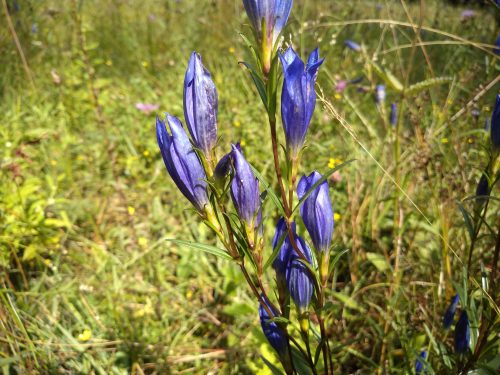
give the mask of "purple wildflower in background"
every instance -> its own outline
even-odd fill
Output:
[[[218,100],[216,88],[210,74],[202,63],[201,56],[194,51],[190,58],[185,76],[184,85],[184,96],[183,101],[186,124],[195,146],[202,151],[205,156],[209,159],[217,140],[217,122]]]
[[[249,228],[255,228],[260,224],[261,218],[261,207],[259,187],[259,183],[250,166],[237,146],[233,145],[232,148],[232,158],[234,166],[234,176],[231,185],[231,196],[239,217]]]
[[[470,326],[467,313],[465,310],[463,310],[456,325],[455,329],[454,344],[456,353],[465,353],[469,347],[470,341]]]
[[[348,39],[344,41],[345,46],[350,49],[354,51],[361,51],[361,46],[357,43],[351,40]]]
[[[471,116],[475,119],[477,120],[479,118],[480,114],[480,113],[479,109],[475,108],[474,107],[471,111]]]
[[[397,104],[395,103],[391,103],[390,120],[390,124],[394,127],[396,126],[397,122],[398,113]]]
[[[386,92],[385,85],[377,85],[375,91],[375,100],[377,104],[381,104],[385,101],[386,97]]]
[[[180,122],[176,117],[167,114],[167,121],[171,131],[171,135],[167,132],[164,121],[159,118],[156,121],[156,131],[158,144],[167,170],[174,182],[187,199],[192,203],[200,213],[208,203],[206,176],[200,161],[196,153],[193,149],[191,143]]]
[[[464,20],[466,20],[475,17],[476,13],[474,10],[468,9],[466,9],[462,11],[461,15],[461,19]]]
[[[496,102],[494,108],[491,119],[490,128],[490,132],[492,144],[493,144],[494,148],[500,148],[500,94],[497,94],[496,98]]]
[[[459,300],[459,296],[457,293],[452,299],[451,303],[450,304],[446,310],[445,313],[443,317],[443,327],[446,329],[450,328],[452,324],[454,319],[455,313]]]
[[[293,156],[296,157],[300,151],[303,145],[306,133],[314,111],[316,102],[315,83],[318,69],[325,59],[319,59],[319,49],[313,50],[310,55],[306,66],[304,63],[290,46],[284,54],[280,54],[280,59],[282,64],[284,77],[281,100],[281,112],[287,146],[291,151]]]
[[[159,105],[155,104],[147,103],[143,103],[139,102],[135,104],[135,108],[144,113],[147,115],[151,113],[152,112],[156,111],[159,109]]]
[[[341,93],[346,89],[347,85],[347,81],[345,80],[339,80],[336,85],[335,88],[335,89],[337,93]]]
[[[302,313],[306,311],[310,303],[314,290],[314,281],[308,268],[304,265],[295,251],[292,251],[286,269],[286,278],[289,292],[291,297],[300,313]],[[295,239],[298,248],[310,264],[312,263],[312,256],[311,251],[304,240],[296,234]]]
[[[427,351],[424,350],[423,352],[422,350],[418,358],[416,359],[415,368],[416,373],[421,373],[424,367],[424,363],[427,358]]]
[[[315,248],[319,252],[327,252],[329,249],[334,229],[334,215],[329,196],[329,189],[327,181],[325,180],[315,188],[311,194],[305,199],[300,208],[300,212],[301,216]],[[302,199],[306,194],[322,177],[320,173],[314,171],[308,176],[302,176],[298,184],[297,191],[298,198]]]

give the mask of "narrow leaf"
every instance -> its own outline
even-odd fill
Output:
[[[175,239],[167,239],[164,241],[169,241],[181,246],[185,246],[205,252],[219,257],[228,260],[232,260],[232,258],[226,251],[214,246],[203,244],[201,243]]]

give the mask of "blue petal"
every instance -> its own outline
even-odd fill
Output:
[[[193,51],[190,58],[184,81],[184,113],[188,129],[195,145],[207,156],[215,145],[217,140],[217,121],[218,101],[216,88],[207,69],[203,66],[200,55]]]
[[[284,354],[287,350],[288,343],[287,338],[284,331],[278,327],[278,325],[274,322],[269,322],[270,318],[271,318],[262,304],[259,304],[259,315],[262,329],[266,337],[270,344],[280,355]],[[271,307],[269,303],[263,295],[262,297],[264,302],[275,317],[279,316],[279,313]]]
[[[500,94],[498,94],[496,98],[496,101],[494,109],[492,114],[491,121],[490,130],[491,128],[491,140],[495,148],[500,148]]]
[[[455,330],[454,345],[455,343],[455,351],[458,353],[462,353],[466,352],[469,347],[470,339],[470,327],[468,318],[467,314],[465,310],[463,310],[457,323]]]
[[[293,0],[276,0],[275,11],[275,22],[273,36],[273,45],[274,43],[285,26],[289,17],[293,3]]]
[[[450,328],[453,322],[455,313],[459,300],[459,296],[457,293],[452,299],[452,300],[445,313],[443,317],[443,327],[446,329]]]

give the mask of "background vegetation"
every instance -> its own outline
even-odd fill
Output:
[[[257,307],[236,267],[224,260],[167,242],[168,237],[216,244],[215,240],[194,216],[166,172],[155,140],[154,121],[156,111],[182,115],[182,82],[190,51],[197,50],[214,77],[219,93],[220,154],[229,150],[228,143],[240,140],[250,162],[271,179],[273,175],[269,134],[261,104],[247,72],[237,61],[250,60],[238,31],[251,34],[240,0],[132,0],[1,0],[0,49],[0,366],[5,373],[267,373],[261,357],[276,361],[258,325]],[[452,337],[441,329],[441,316],[452,295],[466,281],[479,300],[493,268],[493,254],[499,223],[498,201],[491,199],[474,247],[469,277],[465,276],[472,233],[462,211],[474,213],[478,203],[470,198],[489,159],[489,136],[484,130],[500,87],[500,61],[491,48],[499,31],[495,19],[500,11],[491,1],[473,8],[475,16],[463,18],[464,6],[454,7],[443,1],[426,1],[422,13],[417,1],[296,1],[285,37],[304,56],[317,44],[326,60],[317,79],[319,99],[304,155],[304,174],[314,168],[323,171],[347,159],[358,159],[334,176],[331,192],[336,213],[335,249],[350,251],[339,261],[328,297],[336,373],[373,373],[385,362],[393,373],[412,372],[419,349],[432,347],[428,360],[436,373],[451,371],[446,348],[452,346]],[[376,67],[381,65],[408,89],[404,96],[388,85],[393,79],[385,74],[387,98],[383,106],[375,106],[374,87],[384,82]],[[397,138],[388,118],[391,101],[401,108]],[[364,45],[362,54],[344,48],[346,38]],[[269,245],[277,217],[268,217],[265,231]],[[135,107],[137,103],[157,104],[159,109],[148,113]],[[413,46],[417,24],[423,24],[419,46]],[[363,77],[361,83],[349,83],[342,92],[339,83]],[[492,342],[489,353],[498,353],[498,342]],[[398,141],[401,156],[395,158]]]

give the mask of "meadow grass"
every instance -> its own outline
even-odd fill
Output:
[[[0,205],[0,365],[4,373],[268,373],[261,356],[277,362],[258,325],[257,305],[236,266],[225,260],[167,241],[173,238],[216,244],[216,239],[197,219],[166,173],[154,133],[155,112],[145,113],[135,108],[138,102],[158,104],[159,111],[182,116],[182,81],[190,52],[196,49],[211,72],[219,94],[220,155],[228,151],[230,142],[241,141],[247,158],[269,181],[273,181],[270,139],[265,114],[247,71],[237,62],[251,59],[238,32],[251,33],[242,5],[236,0],[196,1],[125,0],[19,1],[19,10],[11,0],[1,0],[9,8],[10,28],[3,8],[0,26]],[[346,160],[357,159],[335,175],[331,191],[336,216],[335,253],[348,249],[337,264],[326,299],[335,373],[412,373],[419,348],[432,347],[429,361],[435,374],[458,370],[445,347],[452,347],[452,335],[442,331],[440,319],[452,295],[466,283],[478,298],[486,295],[498,324],[498,291],[484,288],[495,268],[493,256],[499,225],[498,200],[490,200],[481,217],[474,214],[478,204],[473,198],[481,173],[488,163],[488,134],[484,130],[500,86],[500,62],[491,48],[498,31],[494,4],[475,9],[476,17],[463,21],[461,10],[442,1],[426,1],[422,14],[417,2],[317,1],[296,0],[285,38],[304,56],[317,44],[326,59],[318,78],[318,105],[308,136],[301,173],[324,171]],[[387,84],[387,97],[384,105],[376,106],[373,94],[376,84]],[[278,212],[265,221],[266,244],[270,244]],[[399,103],[398,123],[394,129],[389,121],[390,102]],[[344,39],[353,39],[364,46],[361,54],[344,48]],[[364,79],[340,92],[336,88],[340,80]],[[498,353],[497,331],[492,329],[490,354]],[[471,246],[471,225],[484,222]],[[397,80],[405,87],[403,94],[389,85]],[[483,358],[493,368],[500,365],[490,355]],[[471,247],[474,251],[469,272],[465,275]],[[273,212],[273,204],[267,199],[265,212]],[[475,340],[480,322],[472,321]]]

